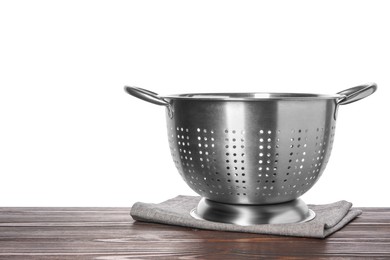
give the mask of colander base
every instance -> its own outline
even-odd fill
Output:
[[[209,200],[205,198],[202,198],[197,207],[190,211],[190,215],[196,219],[216,222],[234,224],[243,226],[263,224],[277,224],[300,223],[309,221],[315,218],[315,212],[309,209],[307,205],[300,199],[296,199],[288,202],[276,204],[260,205],[225,204]]]

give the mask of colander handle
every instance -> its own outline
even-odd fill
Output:
[[[148,102],[159,105],[166,106],[169,118],[173,119],[174,113],[173,108],[170,102],[169,102],[162,97],[160,97],[157,93],[141,88],[137,87],[125,86],[124,88],[127,93],[133,96]]]
[[[374,83],[371,83],[367,84],[361,85],[336,93],[343,96],[336,102],[340,105],[343,105],[351,103],[357,101],[366,97],[374,93],[377,89],[377,85]]]
[[[137,87],[125,86],[125,91],[129,94],[133,96],[143,100],[154,104],[161,105],[169,107],[170,103],[163,98],[161,97],[156,93],[142,88]]]

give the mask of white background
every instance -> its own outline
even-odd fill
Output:
[[[390,5],[383,1],[234,1],[66,1],[1,1],[0,6],[0,206],[131,206],[135,201],[159,202],[180,194],[195,195],[181,179],[171,159],[166,136],[164,108],[138,100],[122,91],[125,84],[146,88],[161,94],[197,92],[309,92],[330,94],[367,82],[376,82],[379,88],[375,94],[366,99],[340,108],[334,147],[328,166],[320,180],[303,198],[305,202],[319,204],[344,199],[352,202],[357,206],[389,206],[390,190],[389,152],[390,42]]]

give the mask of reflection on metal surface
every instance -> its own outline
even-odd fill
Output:
[[[292,201],[278,204],[260,205],[251,205],[229,204],[215,202],[202,198],[197,207],[191,211],[191,216],[197,219],[240,225],[244,226],[260,224],[275,224],[298,223],[306,222],[311,220],[315,217],[315,213],[307,207],[307,206],[300,198]]]

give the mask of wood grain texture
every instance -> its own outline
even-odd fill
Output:
[[[363,214],[341,230],[324,240],[319,239],[286,237],[242,233],[209,231],[147,223],[134,222],[129,215],[130,208],[0,208],[0,259],[146,259],[257,259],[262,258],[271,259],[334,258],[338,259],[353,258],[371,259],[375,258],[382,259],[390,258],[390,208],[362,208]]]

